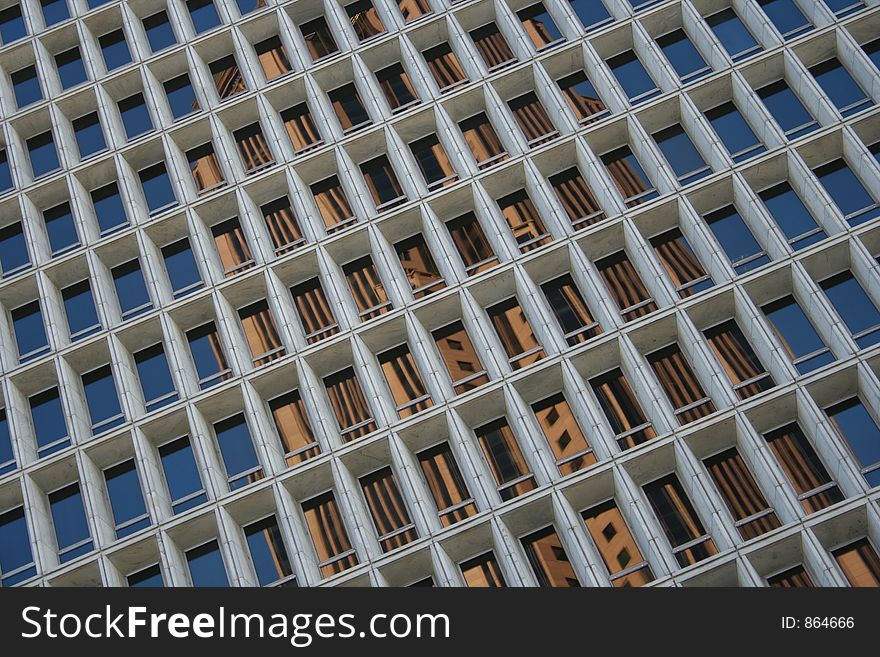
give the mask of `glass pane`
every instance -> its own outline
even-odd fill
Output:
[[[188,551],[185,554],[191,580],[194,587],[225,587],[229,585],[222,556],[217,541],[213,540],[208,543]]]
[[[530,564],[540,587],[558,587],[569,588],[580,587],[580,583],[554,527],[550,526],[522,538],[521,540]]]
[[[202,483],[189,438],[184,436],[162,446],[158,450],[174,514],[181,513],[208,500]]]
[[[258,581],[261,586],[268,586],[293,574],[287,551],[276,519],[274,515],[243,528],[251,559],[256,572]]]

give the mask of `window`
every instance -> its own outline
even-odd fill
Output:
[[[51,131],[47,131],[31,138],[26,140],[26,145],[34,178],[38,178],[53,172],[57,171],[60,167],[58,156]]]
[[[328,95],[335,113],[340,123],[344,133],[352,132],[370,124],[371,120],[357,88],[352,82],[330,91]]]
[[[58,551],[59,560],[62,564],[94,550],[80,488],[79,483],[73,483],[49,494],[48,498]]]
[[[545,109],[533,91],[509,101],[509,106],[519,127],[527,141],[529,147],[533,148],[543,144],[553,139],[559,135]]]
[[[628,97],[630,103],[634,105],[659,95],[661,91],[642,64],[633,50],[629,50],[610,59],[606,62],[615,77]]]
[[[216,155],[212,142],[208,142],[186,152],[186,156],[197,191],[199,195],[207,194],[225,186],[226,182],[219,160]]]
[[[42,213],[52,255],[57,256],[79,246],[80,242],[72,212],[69,203],[66,202],[47,210]]]
[[[531,407],[555,458],[557,466],[563,476],[576,472],[597,462],[597,458],[582,431],[564,394],[560,392],[535,403]]]
[[[315,277],[291,288],[291,293],[305,333],[305,339],[308,344],[313,344],[318,341],[336,334],[339,329],[333,314],[332,308],[327,297],[324,292],[319,278]]]
[[[602,330],[593,318],[588,307],[571,275],[565,274],[541,285],[543,291],[568,344],[572,346],[576,345],[600,334]]]
[[[255,263],[245,235],[241,227],[240,221],[236,216],[212,226],[211,231],[225,277],[231,276],[253,267]]]
[[[819,124],[808,111],[795,93],[783,79],[763,87],[757,91],[759,96],[775,120],[780,126],[789,140],[793,140],[810,133],[819,128]]]
[[[199,379],[201,389],[207,388],[227,380],[233,375],[227,361],[220,336],[213,320],[201,326],[187,331],[186,336]]]
[[[98,222],[101,235],[107,235],[128,225],[128,220],[116,182],[114,182],[94,190],[90,194],[93,206]]]
[[[409,144],[411,150],[430,192],[452,184],[458,180],[455,170],[436,134],[431,134]]]
[[[203,545],[184,552],[190,577],[194,587],[227,587],[229,584],[221,552],[217,540],[212,540]]]
[[[864,349],[880,341],[880,312],[851,271],[847,270],[820,282],[820,285],[833,306],[851,333],[859,349]]]
[[[466,83],[468,79],[456,55],[451,49],[448,43],[442,43],[427,50],[422,53],[431,72],[442,93],[450,90],[459,85]]]
[[[597,1],[591,0],[570,0],[571,9],[577,14],[586,31],[598,28],[600,25],[611,22],[612,18],[609,13],[605,5],[601,0]]]
[[[853,0],[824,0],[825,3],[832,12],[839,18],[852,14],[866,7],[862,0],[856,0],[854,3]]]
[[[371,0],[358,0],[345,6],[344,8],[359,41],[363,42],[373,37],[385,32],[385,28],[378,13]]]
[[[168,276],[173,290],[174,298],[179,298],[200,288],[203,284],[188,238],[184,238],[162,248],[162,254]]]
[[[683,29],[679,28],[655,39],[657,43],[670,63],[683,84],[687,84],[712,72],[712,68],[707,64]]]
[[[809,70],[821,88],[830,99],[843,117],[847,117],[873,105],[873,101],[868,96],[838,59],[834,57],[812,66]]]
[[[163,87],[174,119],[179,119],[191,113],[200,109],[200,107],[188,75],[186,73],[164,82]]]
[[[478,441],[496,484],[497,489],[502,501],[507,501],[534,489],[537,485],[515,437],[506,419],[502,417],[475,430]]]
[[[153,130],[154,126],[147,107],[146,102],[142,93],[137,93],[119,102],[118,106],[128,140],[134,139]]]
[[[629,146],[622,146],[601,156],[602,161],[618,190],[621,194],[627,207],[632,208],[642,203],[650,201],[658,196],[658,192]]]
[[[418,368],[408,345],[404,344],[377,355],[379,363],[396,405],[396,411],[401,419],[408,417],[432,406],[433,402],[419,372]]]
[[[875,67],[880,68],[880,37],[861,46],[873,63]]]
[[[133,354],[137,372],[141,387],[146,411],[151,412],[176,401],[178,396],[170,371],[165,351],[161,343],[157,343]]]
[[[16,100],[17,107],[20,109],[43,99],[38,74],[37,76],[36,66],[32,65],[14,72],[10,76]]]
[[[817,225],[815,220],[798,195],[792,188],[788,182],[783,182],[759,192],[759,195],[773,218],[782,230],[793,250],[799,250],[824,239],[828,235]]]
[[[503,346],[511,368],[516,370],[545,358],[545,352],[534,334],[517,298],[515,296],[487,308],[488,316]]]
[[[338,52],[338,47],[334,39],[324,16],[319,17],[301,25],[300,30],[306,43],[308,49],[313,61],[317,61],[324,57],[331,55]]]
[[[116,538],[120,539],[148,527],[151,523],[145,504],[136,465],[134,459],[129,459],[103,471],[115,525]]]
[[[704,218],[715,237],[730,260],[736,274],[743,274],[771,261],[765,250],[761,247],[733,204],[706,214]]]
[[[5,45],[23,37],[28,34],[21,11],[21,6],[17,4],[0,10],[0,43]]]
[[[13,224],[0,228],[0,273],[4,277],[11,276],[29,268],[31,264],[27,247],[27,242],[24,236],[22,222]]]
[[[269,408],[284,451],[287,465],[292,466],[304,461],[320,453],[321,449],[314,436],[304,403],[298,390],[294,390],[268,401]]]
[[[611,499],[583,512],[582,516],[586,527],[609,573],[611,582],[614,587],[638,587],[650,582],[655,578],[647,561],[643,556],[640,549],[615,501]]]
[[[492,22],[469,32],[469,34],[490,72],[511,64],[517,61],[504,36],[495,23]]]
[[[766,149],[757,137],[737,107],[733,102],[726,102],[706,112],[706,116],[735,163],[739,163],[763,153]]]
[[[291,251],[306,242],[289,200],[286,195],[260,207],[277,256]]]
[[[7,474],[17,468],[17,465],[13,449],[12,442],[6,410],[0,407],[0,476]],[[0,572],[3,572],[2,558],[0,558]]]
[[[89,336],[101,330],[101,326],[97,314],[92,290],[88,278],[61,290],[62,297],[71,339],[73,341]]]
[[[145,312],[153,307],[147,289],[139,259],[136,258],[128,262],[113,268],[111,272],[120,306],[123,320],[129,319]]]
[[[493,552],[490,551],[482,555],[461,563],[460,567],[467,587],[482,587],[499,588],[506,587],[505,579]]]
[[[475,503],[462,476],[454,455],[448,442],[444,442],[416,454],[422,472],[438,511],[439,518],[443,527],[447,527],[476,514],[477,510]]]
[[[530,565],[539,585],[543,587],[556,587],[569,588],[580,587],[580,583],[555,529],[552,525],[523,537],[521,541]]]
[[[282,112],[281,117],[295,152],[300,153],[315,147],[322,143],[323,139],[313,118],[307,104],[303,102]]]
[[[704,460],[704,464],[735,521],[735,526],[744,540],[749,540],[781,526],[780,522],[773,509],[768,504],[760,488],[755,481],[745,461],[735,446]]]
[[[465,267],[465,272],[469,276],[482,272],[498,264],[498,259],[491,247],[479,221],[472,211],[446,222],[446,226],[449,231],[453,241]]]
[[[230,490],[236,490],[251,483],[261,480],[263,476],[263,471],[257,456],[246,420],[243,414],[238,414],[214,424],[213,428],[227,475],[227,479]]]
[[[680,424],[685,425],[715,412],[716,408],[712,400],[707,396],[677,343],[673,343],[648,355],[647,359],[674,409],[674,413]]]
[[[521,252],[526,253],[552,241],[552,237],[547,230],[537,209],[525,189],[521,189],[498,200],[497,202],[504,218],[511,230]]]
[[[186,4],[196,34],[200,34],[222,24],[215,6],[212,0],[187,0]]]
[[[20,363],[25,363],[49,352],[50,348],[47,340],[41,308],[39,300],[35,300],[14,309],[10,312],[17,345]]]
[[[624,322],[628,322],[637,319],[657,310],[657,306],[625,251],[620,251],[595,262],[596,266],[611,295],[617,304]]]
[[[410,517],[391,467],[387,466],[375,472],[360,478],[359,483],[373,521],[380,547],[383,552],[389,552],[418,538],[416,528]]]
[[[802,309],[793,296],[788,295],[764,306],[761,309],[769,320],[774,332],[797,370],[801,374],[806,374],[835,361],[834,355],[825,344]]]
[[[143,19],[143,24],[152,52],[156,53],[164,49],[177,43],[175,35],[167,14],[164,10]]]
[[[393,114],[420,102],[418,98],[406,71],[399,62],[375,73],[382,91],[391,108]]]
[[[238,313],[242,324],[251,354],[254,366],[259,367],[285,355],[285,348],[282,343],[266,299],[262,300],[239,309]]]
[[[88,79],[80,51],[78,47],[74,47],[55,56],[55,62],[62,88],[65,90],[82,83]]]
[[[295,585],[295,580],[291,579],[293,572],[289,558],[276,517],[272,515],[242,528],[243,529],[251,560],[260,586],[284,586]]]
[[[559,201],[562,205],[575,231],[594,224],[606,218],[604,213],[579,169],[575,166],[549,177],[549,181]]]
[[[759,52],[762,48],[731,6],[707,17],[706,21],[733,61],[739,61]]]
[[[813,171],[848,223],[852,226],[857,226],[876,217],[880,216],[880,205],[870,194],[843,158],[839,158],[817,168]]]
[[[680,298],[684,299],[692,295],[712,287],[714,283],[703,267],[687,240],[678,228],[674,228],[650,239],[650,243],[669,277],[672,281]]]
[[[119,398],[110,365],[109,364],[83,374],[81,378],[90,417],[92,434],[97,435],[116,427],[125,422],[125,417],[120,406]]]
[[[758,0],[758,3],[784,39],[793,39],[813,29],[813,26],[801,12],[793,0]]]
[[[726,373],[738,397],[742,400],[770,389],[775,386],[774,380],[764,367],[735,320],[731,319],[703,331],[711,347]]]
[[[847,444],[858,462],[862,467],[861,471],[870,486],[880,485],[880,428],[877,423],[859,397],[855,396],[824,409],[826,413],[840,436]]]
[[[371,257],[367,255],[344,265],[342,269],[358,309],[361,320],[366,321],[382,315],[392,309],[392,303],[388,297],[381,279]]]
[[[0,196],[12,189],[14,186],[6,150],[0,149]]]
[[[426,0],[397,0],[397,3],[405,22],[409,22],[429,14],[433,13],[431,8]]]
[[[159,162],[138,172],[139,177],[150,215],[157,214],[176,205],[178,201],[171,184],[164,162]]]
[[[610,113],[592,83],[587,77],[584,71],[578,71],[558,80],[557,83],[565,98],[580,123],[594,122]]]
[[[566,40],[553,20],[550,14],[543,4],[539,2],[517,12],[517,16],[535,48],[539,51]]]
[[[209,67],[214,83],[215,88],[221,101],[243,92],[247,90],[244,79],[239,66],[234,55],[229,55],[210,63]]]
[[[376,207],[380,212],[407,201],[406,197],[387,155],[382,155],[360,164],[361,171]]]
[[[98,39],[103,55],[106,68],[110,71],[130,63],[132,61],[130,52],[122,28],[106,34],[105,34]]]
[[[274,164],[274,159],[259,122],[257,122],[233,132],[233,137],[236,143],[246,173],[252,174]]]
[[[699,180],[711,174],[712,170],[706,163],[688,135],[680,124],[675,124],[652,135],[658,146],[675,173],[680,185],[686,185]]]
[[[322,379],[340,430],[340,437],[343,443],[349,442],[362,437],[376,430],[377,426],[371,412],[362,388],[353,368],[349,367]]]
[[[689,566],[717,553],[717,549],[712,538],[706,533],[700,520],[676,475],[672,473],[644,486],[643,489],[660,524],[673,549],[673,553],[681,567]]]
[[[183,436],[161,446],[158,451],[165,479],[169,494],[173,513],[179,514],[200,505],[208,500],[204,487],[202,483],[191,444],[188,436]]]
[[[303,514],[318,558],[318,566],[324,577],[330,577],[358,564],[357,555],[349,540],[333,491],[329,491],[302,503]]]
[[[646,8],[656,4],[662,0],[629,0],[629,4],[632,6],[634,11],[639,11]]]
[[[767,581],[770,587],[783,588],[809,588],[814,587],[812,580],[807,572],[801,564],[794,567],[767,578]]]
[[[258,43],[254,46],[259,62],[267,81],[271,81],[293,70],[283,44],[278,36],[273,36]]]
[[[126,579],[129,588],[160,588],[164,587],[164,580],[162,576],[161,568],[159,564],[154,565],[128,575]]]
[[[656,432],[644,413],[635,394],[620,368],[616,368],[589,380],[589,385],[595,395],[621,450],[629,449],[656,437]]]
[[[46,26],[50,27],[69,18],[70,14],[65,0],[41,0],[41,4],[42,12]]]
[[[863,538],[835,550],[831,552],[852,587],[870,587],[875,588],[880,586],[880,558],[867,538]]]
[[[42,458],[68,447],[71,443],[65,419],[66,415],[63,407],[58,388],[54,387],[29,397],[29,404],[32,422],[37,445],[37,458]]]
[[[477,163],[478,168],[482,170],[508,159],[508,155],[494,128],[485,113],[479,113],[459,123],[459,127]]]
[[[477,352],[464,326],[461,321],[456,321],[432,332],[432,336],[452,382],[453,387],[456,394],[462,394],[488,382],[489,378],[481,362]]]
[[[0,514],[0,587],[11,587],[23,582],[37,574],[32,551],[28,528],[23,506]]]

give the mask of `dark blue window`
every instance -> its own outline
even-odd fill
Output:
[[[783,130],[788,139],[793,140],[805,135],[817,129],[819,125],[794,92],[784,80],[779,80],[758,90],[758,94],[773,117]]]
[[[7,415],[5,409],[0,408],[0,476],[4,475],[16,469],[16,462],[13,450]],[[0,563],[0,572],[3,572],[2,563]]]
[[[81,158],[84,159],[96,153],[106,149],[106,144],[100,121],[97,112],[91,113],[77,118],[72,123]]]
[[[30,266],[30,260],[21,221],[0,229],[0,274],[5,277],[21,272]]]
[[[80,242],[75,223],[69,204],[66,202],[43,212],[43,217],[51,250],[53,257],[79,246]]]
[[[880,69],[880,37],[872,41],[867,43],[862,46],[865,52],[877,68]]]
[[[35,65],[32,65],[14,72],[10,75],[18,108],[22,108],[30,104],[38,101],[42,99],[42,93]]]
[[[36,575],[36,568],[34,564],[27,524],[23,506],[0,514],[0,587],[9,587],[22,582]]]
[[[866,7],[862,0],[824,0],[825,3],[834,14],[839,18],[849,15]]]
[[[206,495],[188,436],[184,436],[159,447],[159,454],[166,482],[171,499],[173,513],[178,514],[195,507],[207,501]]]
[[[203,283],[188,239],[184,238],[162,248],[163,257],[175,299],[181,297],[201,287]]]
[[[26,144],[34,178],[38,178],[52,172],[57,171],[60,167],[58,156],[51,131],[47,131],[31,138],[27,140]]]
[[[244,16],[256,10],[266,6],[265,2],[262,0],[236,0],[236,3],[242,16]]]
[[[632,104],[637,104],[660,94],[661,90],[657,86],[634,52],[629,50],[608,60],[607,63]]]
[[[74,47],[55,56],[55,61],[62,87],[68,89],[87,80],[87,75],[80,52],[79,47]]]
[[[623,146],[601,156],[602,161],[625,200],[627,207],[633,207],[657,197],[658,193],[653,184],[636,157],[628,146]]]
[[[586,30],[594,29],[600,25],[606,23],[611,22],[612,19],[607,9],[601,0],[570,0],[571,7],[578,17]]]
[[[140,265],[140,261],[136,258],[128,262],[113,268],[111,272],[120,306],[123,320],[136,316],[150,309],[152,305]]]
[[[0,150],[0,195],[14,188],[6,150]]]
[[[880,312],[850,270],[847,270],[822,281],[820,285],[852,335],[859,348],[863,349],[880,342]]]
[[[880,163],[880,141],[870,145],[869,144],[868,148],[870,152],[876,160]]]
[[[738,163],[764,152],[765,148],[750,127],[741,113],[733,102],[727,102],[706,112],[706,116],[725,146],[734,162]]]
[[[49,350],[40,304],[38,300],[33,301],[12,310],[11,315],[18,348],[20,362],[24,363],[48,352]]]
[[[60,562],[64,563],[75,558],[92,551],[93,547],[79,484],[73,483],[48,495]]]
[[[145,198],[151,214],[156,214],[177,204],[177,200],[168,175],[164,162],[159,162],[138,172]]]
[[[154,128],[149,112],[142,93],[137,93],[125,99],[121,100],[118,104],[119,109],[128,139],[133,139],[138,136],[153,130]]]
[[[774,330],[799,373],[806,374],[835,361],[835,357],[822,340],[796,300],[791,296],[786,296],[762,307]]]
[[[143,23],[151,49],[155,53],[177,43],[176,38],[171,24],[165,11],[162,11],[143,19]]]
[[[215,27],[221,24],[220,19],[215,6],[212,0],[188,0],[187,5],[195,32],[199,34]]]
[[[281,582],[292,575],[292,569],[289,559],[276,518],[274,515],[268,517],[243,528],[251,558],[260,586],[269,586]]]
[[[199,384],[202,389],[210,387],[231,378],[231,371],[227,362],[220,337],[213,321],[186,332],[187,339],[199,379]]]
[[[814,172],[848,223],[852,226],[856,226],[880,215],[880,207],[865,188],[843,159],[839,158],[815,169]]]
[[[742,274],[769,262],[770,260],[734,206],[730,205],[707,214],[704,218],[730,260],[737,274]]]
[[[99,38],[99,44],[102,50],[103,56],[107,70],[111,71],[126,64],[131,63],[132,59],[122,28],[104,35]]]
[[[98,332],[101,328],[98,318],[90,283],[87,279],[68,287],[62,290],[62,297],[70,333],[71,340],[76,340]]]
[[[22,14],[20,5],[17,4],[0,11],[0,43],[7,44],[24,37],[27,36],[27,31]]]
[[[108,364],[85,374],[81,377],[91,423],[92,434],[96,435],[109,430],[125,422],[125,418],[122,412],[110,365]]]
[[[708,17],[706,21],[733,61],[738,61],[761,51],[761,47],[733,9],[729,7]]]
[[[793,0],[759,0],[759,3],[768,17],[784,39],[791,39],[801,35],[811,30],[813,26],[803,14]]]
[[[67,20],[70,16],[66,0],[41,0],[42,11],[46,26],[49,27],[57,23]]]
[[[713,70],[705,61],[687,36],[683,29],[678,29],[656,39],[657,43],[684,85],[709,73]]]
[[[687,185],[712,173],[711,168],[707,165],[689,137],[680,124],[676,124],[652,135],[670,165],[678,178],[678,182],[682,185]]]
[[[178,397],[170,371],[165,353],[161,343],[157,343],[134,354],[135,363],[143,394],[146,410],[150,412],[176,401]]]
[[[254,448],[246,420],[242,413],[214,424],[214,430],[226,470],[230,489],[234,490],[262,478],[262,470]]]
[[[828,416],[842,437],[846,441],[862,468],[862,473],[870,486],[880,485],[880,428],[858,396],[856,396],[825,409]]]
[[[798,250],[820,241],[826,237],[825,232],[817,225],[815,220],[800,198],[788,182],[783,182],[759,192],[760,197],[775,221],[783,231],[793,249]]]
[[[104,471],[104,476],[115,524],[116,537],[120,539],[147,527],[151,524],[146,508],[135,461],[132,459],[109,468]]]
[[[638,10],[644,9],[658,3],[663,0],[629,0],[630,5],[632,6],[635,11],[640,11]]]
[[[530,39],[539,51],[566,40],[560,31],[547,10],[543,4],[539,3],[529,6],[517,12],[517,17],[522,23]],[[400,85],[404,87],[404,91],[408,92],[401,80]],[[400,80],[399,73],[395,79]]]
[[[66,424],[64,411],[57,386],[29,397],[29,405],[38,449],[37,453],[40,458],[56,452],[69,446],[70,442]]]
[[[190,550],[185,553],[192,583],[196,587],[225,587],[229,585],[221,553],[217,541],[213,540],[205,544]]]
[[[164,89],[174,118],[178,119],[200,109],[198,103],[193,87],[187,74],[183,74],[164,83]]]
[[[843,117],[847,117],[872,105],[872,101],[837,58],[832,58],[811,67],[810,71],[822,89],[826,93]]]
[[[131,574],[127,576],[127,583],[130,588],[159,588],[164,587],[164,581],[159,564],[155,564],[144,569]]]
[[[128,220],[116,182],[94,190],[90,194],[97,219],[101,235],[106,235],[127,225]]]

